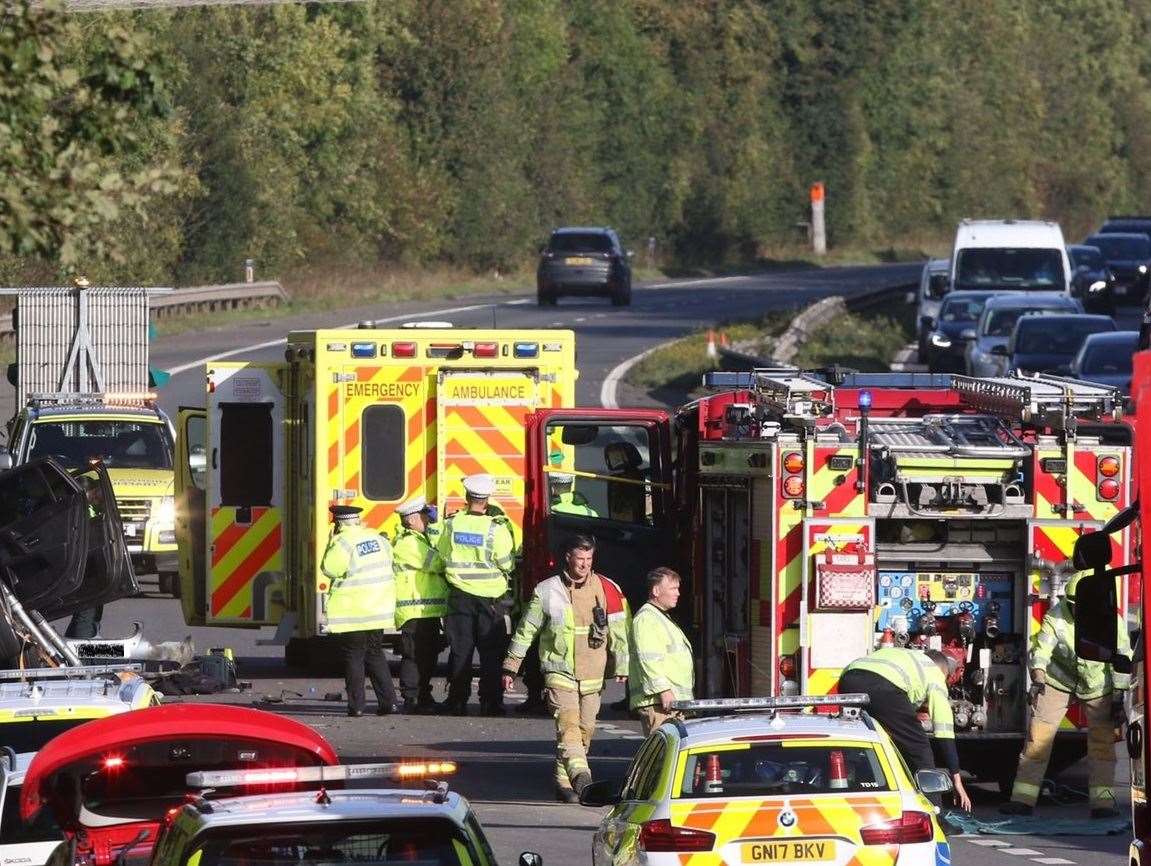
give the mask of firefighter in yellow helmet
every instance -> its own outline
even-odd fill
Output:
[[[1073,695],[1085,706],[1088,718],[1089,802],[1092,819],[1118,816],[1113,788],[1115,769],[1114,719],[1123,717],[1123,693],[1129,686],[1129,676],[1114,671],[1110,664],[1078,659],[1074,647],[1074,609],[1076,588],[1082,574],[1075,574],[1068,583],[1062,600],[1049,607],[1040,630],[1031,642],[1031,684],[1028,696],[1032,712],[1027,739],[1020,760],[1010,802],[1000,807],[1003,814],[1030,815],[1036,804],[1056,734]],[[1131,657],[1130,642],[1125,623],[1120,620],[1118,631],[1118,653]]]
[[[384,653],[384,630],[393,628],[395,617],[395,586],[392,565],[392,549],[388,540],[360,523],[360,507],[333,504],[330,508],[335,525],[321,562],[321,571],[331,582],[324,602],[326,615],[326,633],[336,635],[343,649],[349,716],[362,716],[365,706],[365,672],[371,680],[377,697],[379,716],[395,712],[395,690]]]

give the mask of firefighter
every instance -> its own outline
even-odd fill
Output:
[[[473,651],[478,650],[480,659],[479,699],[483,715],[505,715],[500,666],[508,642],[511,599],[509,583],[515,564],[515,542],[507,517],[487,515],[488,501],[494,490],[494,482],[490,474],[468,476],[464,481],[466,509],[447,517],[438,542],[438,550],[444,560],[446,581],[450,586],[444,625],[450,645],[448,708],[455,716],[466,716],[471,689]]]
[[[396,508],[402,524],[393,541],[393,565],[396,583],[396,624],[401,636],[400,683],[405,713],[434,714],[439,708],[432,695],[431,679],[442,644],[441,617],[446,614],[448,586],[444,578],[444,562],[430,539],[428,530],[433,521],[426,499],[419,495]]]
[[[321,572],[332,582],[325,598],[328,632],[337,635],[343,651],[349,716],[362,717],[365,706],[365,674],[371,679],[378,703],[377,715],[387,715],[395,712],[395,690],[384,653],[384,629],[393,629],[395,620],[395,584],[392,565],[392,549],[387,539],[360,523],[361,508],[354,506],[334,505],[329,507],[335,524],[321,563]]]
[[[585,497],[574,490],[575,475],[569,473],[553,472],[549,476],[550,484],[550,509],[552,513],[562,513],[583,516],[598,517],[598,513],[590,505]]]
[[[960,806],[970,812],[971,804],[960,775],[954,728],[954,718],[950,704],[946,679],[950,672],[950,663],[946,655],[939,651],[894,647],[884,647],[847,665],[839,681],[838,692],[842,694],[861,693],[871,697],[866,711],[887,731],[912,773],[935,766],[931,743],[918,718],[918,709],[926,702],[933,725],[936,739],[942,745],[946,762]]]
[[[694,658],[690,642],[668,613],[679,601],[681,579],[678,573],[668,567],[658,567],[647,574],[648,599],[633,618],[631,630],[629,691],[631,708],[639,714],[645,736],[675,714],[671,707],[672,701],[689,700],[693,698]]]
[[[1050,607],[1031,646],[1031,684],[1028,697],[1032,712],[1027,740],[1020,757],[1011,800],[999,809],[1003,814],[1030,815],[1036,804],[1056,734],[1068,708],[1069,701],[1073,695],[1085,706],[1088,720],[1089,801],[1092,818],[1117,817],[1113,787],[1115,770],[1114,725],[1123,721],[1123,691],[1129,687],[1129,675],[1113,671],[1111,664],[1077,659],[1074,648],[1074,615],[1075,591],[1081,575],[1077,574],[1067,584],[1063,599]],[[1120,620],[1118,630],[1118,653],[1131,657],[1130,641],[1125,624]]]
[[[563,571],[539,583],[503,661],[503,688],[510,689],[529,648],[538,635],[541,666],[545,676],[546,698],[556,722],[557,756],[555,767],[556,799],[573,804],[591,779],[587,755],[594,730],[606,677],[615,676],[618,682],[625,682],[628,668],[628,611],[625,597],[617,584],[593,570],[595,543],[589,536],[575,535],[565,545]]]

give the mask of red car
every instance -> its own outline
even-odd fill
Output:
[[[27,769],[19,806],[24,822],[32,821],[42,809],[50,809],[74,851],[68,862],[110,866],[123,856],[123,864],[140,864],[148,861],[161,823],[168,811],[183,804],[191,792],[185,781],[189,771],[298,766],[335,765],[338,761],[335,749],[316,730],[291,719],[258,710],[227,705],[183,704],[137,710],[81,725],[56,737],[36,755]]]

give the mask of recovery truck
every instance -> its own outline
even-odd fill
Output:
[[[9,421],[7,445],[0,452],[0,469],[50,455],[65,468],[76,469],[99,460],[111,478],[128,548],[136,574],[157,574],[161,593],[178,593],[173,461],[174,437],[172,425],[148,389],[148,295],[158,289],[89,287],[81,281],[73,287],[29,287],[0,289],[0,294],[15,294],[16,361],[8,374],[16,389],[16,415]]]
[[[1122,398],[1113,388],[1054,377],[976,379],[927,374],[813,374],[789,368],[706,376],[713,392],[675,412],[568,409],[537,412],[529,421],[529,492],[525,549],[529,582],[547,572],[549,551],[558,537],[577,531],[596,535],[597,568],[621,581],[634,606],[643,597],[642,574],[654,565],[672,565],[689,579],[677,616],[690,628],[699,661],[696,682],[699,696],[726,697],[832,693],[844,665],[884,644],[940,649],[957,663],[949,683],[964,767],[1009,786],[1026,728],[1029,638],[1073,569],[1068,560],[1078,535],[1100,527],[1128,504],[1132,466],[1131,429],[1121,422]],[[585,497],[613,506],[593,516],[551,511],[548,491],[547,441],[557,438],[574,445],[578,480]],[[1056,764],[1076,758],[1086,748],[1077,707],[1070,712],[1056,750]],[[1129,560],[1133,540],[1123,531],[1114,538],[1115,560]],[[597,447],[604,446],[610,465],[596,468]]]
[[[447,326],[391,329],[314,330],[290,333],[283,362],[223,360],[206,364],[206,408],[181,410],[178,416],[177,522],[183,611],[187,624],[244,627],[277,626],[272,643],[285,644],[288,664],[305,665],[311,656],[311,642],[326,634],[325,598],[329,583],[318,567],[330,532],[330,504],[359,505],[365,525],[391,535],[398,524],[393,511],[404,500],[421,494],[445,516],[464,506],[462,478],[475,473],[491,473],[497,485],[492,502],[505,512],[519,538],[523,521],[525,418],[536,409],[572,403],[576,378],[574,333],[565,331],[456,330]],[[555,465],[563,465],[565,444],[553,442]]]

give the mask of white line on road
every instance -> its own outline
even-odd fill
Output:
[[[980,838],[970,838],[965,840],[974,845],[985,847],[1010,847],[1010,843],[998,839]]]
[[[601,406],[605,408],[615,409],[619,407],[617,400],[618,384],[631,368],[648,356],[658,350],[672,344],[681,338],[674,339],[657,345],[621,362],[608,373],[601,386],[600,398]]]
[[[461,313],[498,306],[522,305],[529,303],[530,299],[519,299],[510,301],[485,304],[478,304],[421,312],[410,312],[405,314],[374,320],[377,325],[400,321],[414,321],[427,317]],[[166,371],[171,375],[176,375],[213,361],[225,359],[286,344],[286,337],[227,351],[170,368]],[[335,329],[351,329],[356,327],[358,323],[335,326]]]
[[[1038,858],[1031,858],[1033,862],[1044,864],[1044,866],[1074,866],[1074,861],[1063,858],[1055,857],[1040,857]]]
[[[1002,853],[1003,853],[1015,856],[1027,856],[1029,857],[1038,855],[1041,856],[1044,852],[1029,848],[1021,848],[1006,847],[997,849]]]

